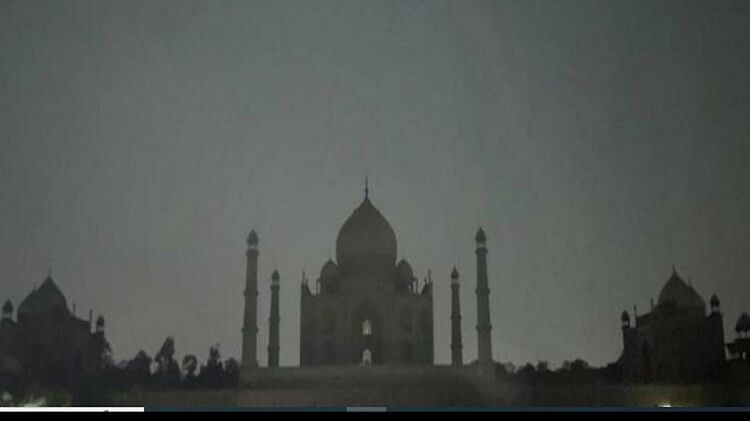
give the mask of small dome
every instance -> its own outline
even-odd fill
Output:
[[[274,281],[279,281],[280,278],[278,270],[274,270],[271,276],[271,279]]]
[[[476,242],[479,243],[485,243],[486,241],[486,235],[483,229],[480,227],[476,234],[475,239]]]
[[[735,326],[735,331],[739,333],[740,332],[746,332],[750,330],[750,315],[747,314],[749,313],[743,312],[738,319]]]
[[[248,245],[254,246],[258,245],[259,241],[256,231],[252,229],[248,236],[247,241]]]
[[[451,272],[450,278],[454,280],[459,278],[459,273],[456,268],[455,266],[454,266]]]
[[[396,276],[401,280],[405,281],[409,281],[413,280],[414,276],[413,270],[410,264],[404,258],[397,264],[396,269]]]
[[[61,314],[69,314],[65,297],[53,281],[51,277],[48,276],[41,286],[24,299],[19,306],[18,312],[19,316],[34,316],[42,314],[48,314],[52,313]]]
[[[329,279],[334,278],[338,276],[338,271],[339,269],[336,263],[329,259],[322,267],[320,273],[320,279]]]
[[[701,296],[690,286],[684,282],[673,268],[672,274],[661,291],[658,298],[658,305],[669,305],[681,308],[688,308],[705,310],[705,302]]]
[[[719,307],[720,305],[720,301],[715,293],[710,298],[710,304],[712,308]]]
[[[621,321],[624,322],[628,322],[630,321],[630,317],[628,312],[627,311],[623,311],[621,315]]]
[[[2,313],[5,314],[11,314],[13,311],[13,305],[10,299],[7,299],[2,308]]]
[[[99,315],[96,321],[96,326],[99,327],[103,327],[105,323],[105,320],[103,316],[101,315]]]

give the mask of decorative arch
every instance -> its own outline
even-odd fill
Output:
[[[328,341],[324,343],[323,350],[323,359],[324,363],[329,364],[330,364],[334,363],[336,359],[335,350],[333,344],[329,341]]]
[[[370,350],[366,348],[366,349],[363,350],[362,355],[362,365],[367,366],[371,365],[372,363],[372,354]]]
[[[412,363],[414,358],[414,352],[412,342],[405,340],[399,344],[399,360],[404,363]]]
[[[651,381],[652,377],[652,372],[651,351],[650,346],[648,342],[644,342],[641,347],[641,361],[642,373],[641,377],[643,382],[647,383]]]
[[[413,330],[413,322],[412,317],[413,319],[411,308],[407,307],[402,307],[399,313],[400,325],[402,331],[410,334]]]
[[[330,308],[325,308],[322,315],[322,326],[324,334],[333,334],[336,329],[336,321],[333,310]]]
[[[432,329],[432,313],[431,309],[425,309],[422,311],[421,320],[421,328],[423,332],[427,334],[431,333]]]
[[[368,337],[372,335],[372,324],[370,320],[369,319],[365,319],[362,323],[362,336]]]
[[[380,311],[364,297],[359,305],[354,308],[351,319],[350,332],[354,341],[347,345],[349,347],[347,359],[351,362],[356,363],[362,363],[364,360],[364,351],[367,350],[370,357],[370,364],[379,364],[382,358],[382,338],[384,326]]]

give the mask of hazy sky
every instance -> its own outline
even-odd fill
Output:
[[[130,358],[141,348],[153,356],[167,335],[174,336],[179,354],[190,351],[205,360],[210,344],[220,343],[223,356],[240,356],[246,237],[252,227],[260,236],[259,359],[266,365],[270,275],[275,266],[281,274],[281,364],[299,363],[299,282],[304,269],[313,280],[334,249],[337,230],[363,198],[364,175],[369,174],[371,199],[392,224],[398,238],[398,254],[410,260],[420,279],[433,270],[436,363],[449,363],[449,272],[456,262],[461,275],[465,359],[476,359],[474,233],[480,224],[487,230],[494,358],[518,363],[548,360],[552,367],[579,356],[596,365],[616,360],[622,348],[619,317],[623,309],[646,312],[675,265],[706,299],[714,292],[721,298],[727,335],[732,339],[735,319],[750,303],[750,2],[744,1],[319,1],[179,1],[0,1],[0,299],[11,298],[16,305],[47,275],[48,267],[80,317],[103,312],[116,360]]]

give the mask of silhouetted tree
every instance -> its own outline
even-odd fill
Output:
[[[536,371],[535,367],[531,363],[527,363],[516,372],[516,376],[521,380],[527,382],[533,382],[536,378]]]
[[[495,370],[496,376],[501,377],[505,377],[514,375],[515,370],[515,366],[511,363],[504,363],[497,362],[495,365]]]
[[[156,355],[155,360],[157,366],[154,376],[155,384],[161,388],[166,388],[177,387],[180,382],[180,372],[178,364],[174,359],[175,347],[173,337],[167,337],[165,341]]]
[[[112,356],[111,347],[109,342],[103,339],[101,346],[99,350],[100,355],[98,356],[99,362],[99,368],[104,369],[112,368],[115,364]]]
[[[240,367],[238,362],[234,358],[230,358],[225,361],[224,368],[225,372],[224,381],[224,387],[236,387],[239,382]]]
[[[201,386],[209,388],[221,388],[224,376],[224,368],[222,363],[220,360],[219,346],[217,345],[210,347],[208,360],[207,360],[206,365],[202,366],[198,378],[198,382]]]
[[[563,362],[561,366],[554,374],[557,379],[564,382],[600,382],[605,380],[607,373],[605,369],[592,368],[585,360],[579,358],[572,361],[567,360]]]
[[[151,365],[152,359],[142,350],[137,353],[135,357],[127,363],[126,370],[126,382],[128,387],[133,386],[145,386],[150,383],[151,375]]]
[[[589,364],[585,361],[581,359],[577,359],[570,363],[569,370],[572,374],[576,375],[580,375],[582,374],[590,368]]]
[[[194,387],[197,383],[197,379],[196,372],[198,368],[198,361],[195,355],[190,354],[184,356],[182,363],[183,375],[184,375],[183,384],[186,387]]]
[[[602,376],[605,381],[609,383],[617,383],[622,382],[622,372],[620,363],[614,362],[616,363],[611,363],[606,366],[602,371]]]
[[[79,404],[83,403],[87,404],[102,403],[106,401],[106,394],[117,385],[116,370],[109,342],[102,336],[97,344],[93,358],[97,359],[93,367],[93,371],[83,370],[80,366],[76,369],[79,380],[73,390],[73,403]]]

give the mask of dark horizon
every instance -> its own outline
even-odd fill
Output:
[[[455,264],[460,273],[465,363],[477,358],[474,235],[480,225],[487,232],[493,359],[518,365],[546,360],[552,368],[579,357],[599,367],[617,359],[622,348],[620,312],[646,312],[675,267],[707,301],[714,292],[721,299],[726,339],[733,340],[735,319],[749,309],[750,167],[750,3],[741,1],[471,1],[318,1],[238,1],[24,2],[0,0],[0,115],[0,279],[0,302],[10,298],[16,306],[49,271],[81,318],[103,314],[116,362],[132,358],[141,348],[153,356],[167,336],[174,336],[178,357],[190,352],[205,360],[210,345],[220,343],[222,356],[240,358],[246,236],[254,228],[260,237],[258,358],[266,362],[270,274],[277,267],[281,275],[281,366],[299,363],[299,284],[303,270],[312,281],[333,252],[339,227],[364,197],[364,177],[369,176],[370,198],[395,228],[399,258],[406,256],[421,281],[431,269],[434,284],[435,364],[450,363],[450,271]]]

